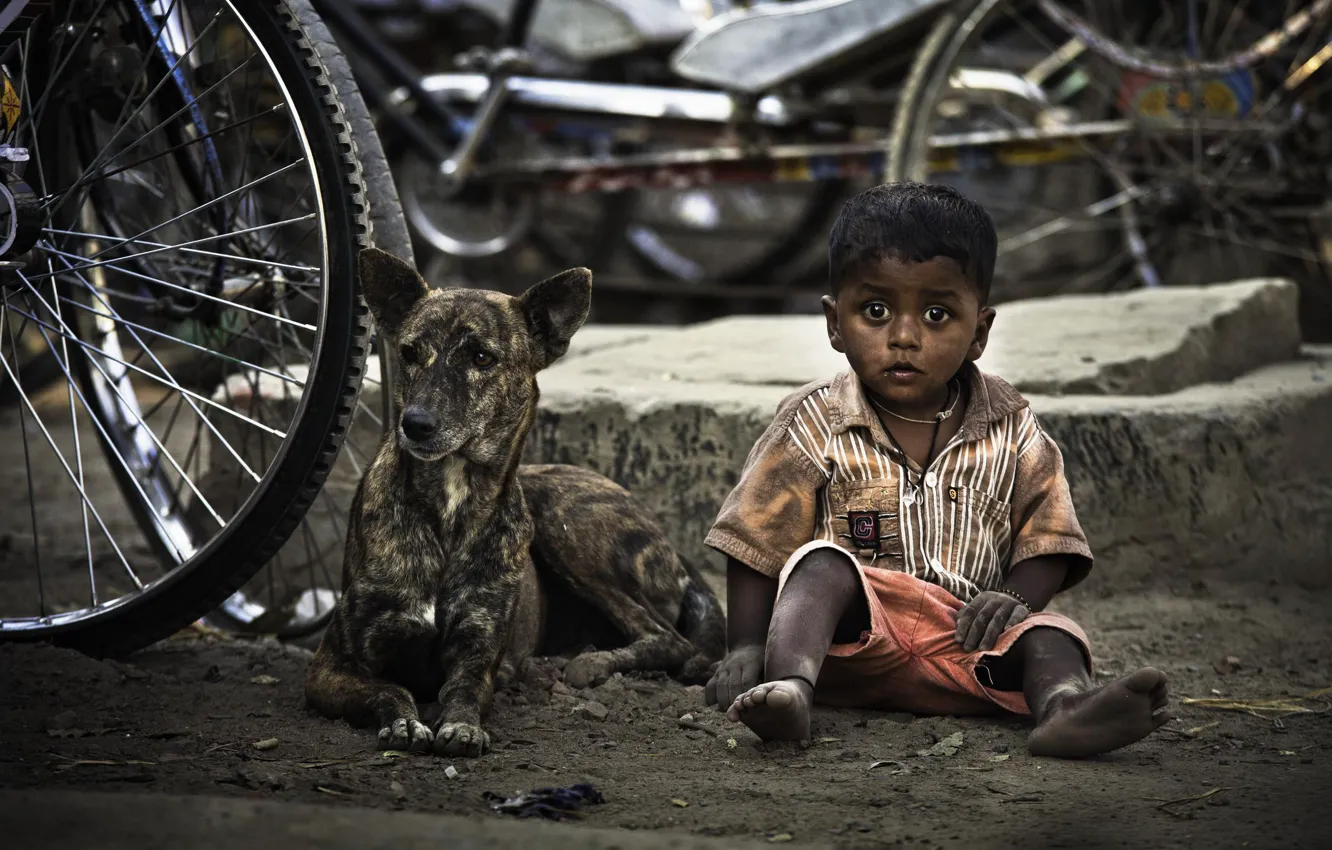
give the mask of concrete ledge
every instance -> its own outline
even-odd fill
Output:
[[[1199,287],[1171,287],[1109,295],[1063,296],[1001,304],[984,365],[1027,394],[1162,394],[1200,383],[1229,380],[1261,366],[1293,359],[1300,348],[1297,287],[1286,279],[1262,279]],[[614,380],[615,385],[656,386],[671,382],[798,386],[846,368],[844,358],[829,346],[822,316],[740,317],[726,318],[682,329],[640,330],[586,328],[576,336],[571,356],[552,367],[551,373],[577,373],[588,387]]]
[[[1153,576],[1262,570],[1264,577],[1316,585],[1332,580],[1332,538],[1325,530],[1332,508],[1332,349],[1307,349],[1303,360],[1261,368],[1229,384],[1209,384],[1158,396],[1030,396],[1032,406],[1065,454],[1067,471],[1080,516],[1099,562],[1087,587],[1150,580]],[[721,560],[701,542],[754,443],[789,387],[660,381],[649,386],[589,387],[586,375],[552,369],[542,382],[543,400],[538,423],[525,449],[528,461],[572,463],[592,467],[634,491],[660,514],[674,541],[686,555],[719,569]]]
[[[1332,539],[1323,530],[1332,508],[1332,405],[1332,349],[1308,350],[1299,362],[1296,290],[1287,280],[1257,280],[1210,286],[1052,299],[1005,304],[982,367],[1017,384],[1063,449],[1078,510],[1099,560],[1091,582],[1145,580],[1161,571],[1246,570],[1259,563],[1273,577],[1319,584],[1332,577]],[[528,461],[570,463],[594,468],[637,493],[659,514],[680,550],[705,565],[721,566],[701,541],[780,399],[798,385],[845,369],[845,360],[828,346],[821,317],[736,317],[682,329],[593,326],[579,331],[566,358],[541,375],[542,401],[538,422],[525,448]],[[340,526],[327,522],[311,532],[335,565],[343,538]],[[327,486],[353,489],[358,477],[345,449]],[[281,382],[266,375],[258,384],[270,411],[284,412]],[[213,457],[218,481],[236,480],[227,457]],[[365,384],[361,401],[378,410],[377,384]],[[247,394],[247,380],[237,376],[234,393]]]

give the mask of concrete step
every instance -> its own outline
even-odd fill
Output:
[[[1291,360],[1300,348],[1297,286],[1286,279],[1258,279],[1199,287],[1171,287],[1106,295],[1078,295],[1019,301],[1001,305],[982,367],[1003,377],[1025,394],[1163,394],[1196,384],[1228,380],[1268,364]],[[553,366],[550,372],[586,375],[590,386],[609,382],[641,386],[667,382],[726,383],[796,387],[846,368],[844,357],[829,347],[823,316],[736,316],[679,329],[586,328],[575,337],[573,356]],[[580,337],[590,331],[593,336],[578,349]]]
[[[1159,395],[1028,396],[1034,410],[1061,448],[1079,516],[1098,560],[1089,584],[1147,580],[1161,570],[1219,571],[1248,570],[1261,563],[1272,579],[1322,585],[1332,580],[1332,540],[1326,533],[1326,517],[1332,513],[1332,348],[1306,348],[1299,360],[1262,367],[1232,382],[1205,384]],[[765,428],[789,386],[670,381],[589,383],[586,375],[570,370],[545,376],[539,422],[526,446],[526,460],[588,465],[630,488],[658,513],[680,551],[719,570],[721,560],[701,543],[755,440]]]
[[[1046,299],[1002,305],[983,367],[1021,388],[1063,450],[1080,517],[1099,560],[1092,578],[1143,579],[1160,569],[1244,569],[1257,558],[1277,572],[1299,581],[1323,581],[1331,574],[1332,543],[1320,529],[1332,506],[1332,455],[1325,436],[1332,432],[1332,350],[1308,348],[1300,360],[1296,288],[1287,280],[1255,280],[1200,287]],[[779,400],[797,386],[846,368],[845,360],[829,347],[821,316],[733,317],[687,328],[590,326],[577,333],[567,357],[541,375],[541,420],[525,446],[528,461],[588,465],[630,488],[659,513],[680,550],[717,569],[721,562],[701,542],[755,440],[768,424]],[[353,470],[344,455],[333,478],[352,482]],[[369,383],[361,400],[376,411],[380,400]]]

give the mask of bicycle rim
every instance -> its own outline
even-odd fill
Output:
[[[46,211],[35,250],[5,280],[1,349],[10,380],[22,373],[27,349],[45,350],[60,362],[63,380],[45,392],[19,384],[20,405],[0,415],[22,445],[9,447],[22,478],[5,484],[27,504],[5,515],[0,637],[51,637],[97,652],[124,651],[162,636],[226,598],[255,621],[257,608],[289,623],[292,610],[310,601],[307,575],[273,578],[278,555],[319,494],[355,405],[367,340],[366,318],[354,288],[354,248],[364,241],[365,210],[359,175],[329,84],[287,4],[240,0],[85,0],[65,5],[9,45],[23,116],[11,135],[32,151],[23,176]],[[267,563],[266,598],[230,595]]]
[[[1327,63],[1332,16],[1323,12],[1272,51],[1256,52],[1249,48],[1312,5],[1306,2],[1116,2],[979,0],[940,24],[931,50],[921,53],[898,115],[903,143],[893,177],[950,183],[988,206],[1001,234],[994,293],[998,299],[1164,285],[1189,285],[1260,276],[1290,276],[1301,284],[1306,333],[1317,334],[1317,315],[1331,306],[1324,230],[1332,153],[1325,128],[1332,90]],[[1067,21],[1087,22],[1108,44],[1087,45]],[[1015,141],[1020,133],[1048,135],[1038,142]],[[1045,13],[1050,6],[1072,13],[1060,18]],[[1199,73],[1181,73],[1196,62]],[[1157,77],[1142,70],[1165,68]],[[1113,61],[1131,54],[1133,63]]]

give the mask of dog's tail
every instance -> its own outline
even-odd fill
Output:
[[[679,559],[688,577],[682,601],[678,632],[693,644],[698,652],[683,665],[679,678],[689,684],[702,684],[708,680],[726,649],[726,625],[725,614],[720,602],[693,562],[680,554]]]

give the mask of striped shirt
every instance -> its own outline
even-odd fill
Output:
[[[1005,381],[982,373],[969,362],[960,376],[967,388],[962,426],[925,471],[899,451],[887,435],[852,371],[805,386],[782,401],[773,422],[751,450],[737,485],[724,503],[705,543],[768,576],[777,577],[793,551],[814,539],[831,541],[854,553],[866,567],[903,571],[939,585],[963,601],[1000,586],[1013,565],[1036,555],[1072,555],[1065,589],[1084,579],[1093,561],[1072,502],[1058,447],[1040,427],[1024,398]]]

